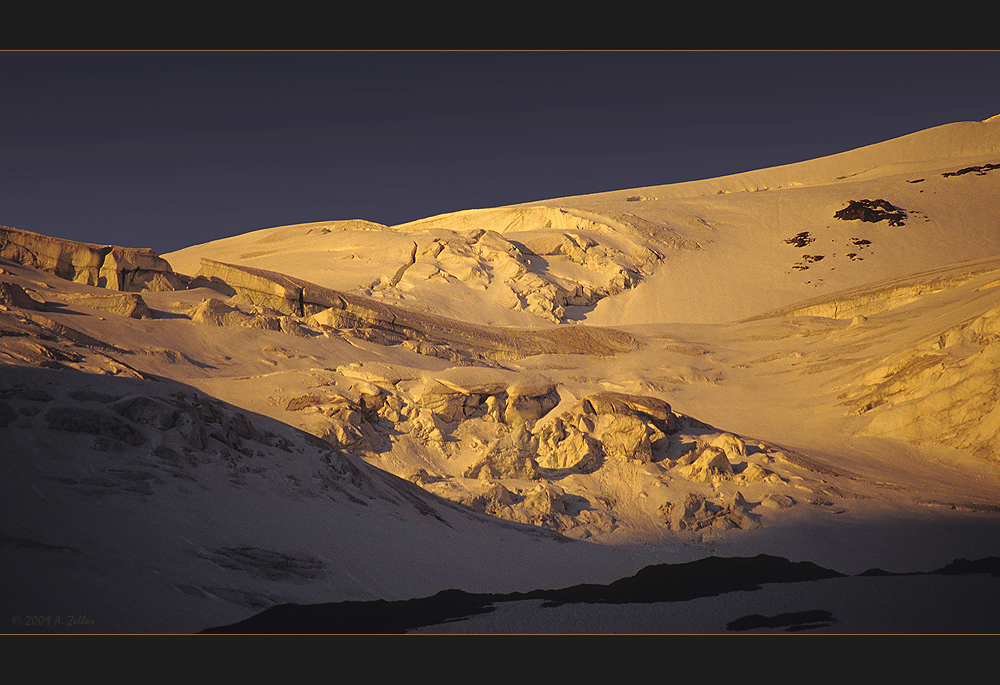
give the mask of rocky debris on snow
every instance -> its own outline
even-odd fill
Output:
[[[988,163],[986,164],[966,167],[953,172],[946,172],[942,173],[942,177],[948,177],[959,176],[970,173],[974,173],[977,175],[984,175],[988,172],[1000,168],[1000,164],[992,163]]]
[[[872,241],[862,238],[851,238],[851,244],[860,250],[864,250],[870,247]],[[860,257],[857,252],[851,252],[846,254],[847,257],[853,261],[863,261],[863,257]]]
[[[799,248],[804,247],[815,241],[815,238],[811,235],[809,231],[803,231],[790,238],[784,240],[785,243]]]
[[[872,200],[864,199],[862,200],[850,200],[846,208],[836,211],[833,217],[842,220],[857,220],[874,223],[886,220],[890,226],[904,226],[907,217],[905,211],[894,206],[884,199],[878,199]]]
[[[0,256],[26,266],[46,271],[73,282],[115,290],[136,292],[144,290],[158,291],[184,289],[183,278],[173,272],[168,262],[148,248],[130,248],[107,245],[103,246],[46,236],[15,228],[0,225]]]
[[[808,265],[822,260],[826,257],[823,255],[809,255],[807,254],[802,257],[800,261],[792,266],[793,269],[800,270],[805,270],[809,268]]]

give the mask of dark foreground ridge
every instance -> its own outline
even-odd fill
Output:
[[[824,627],[836,621],[833,617],[831,612],[824,610],[808,610],[806,611],[785,613],[769,617],[755,614],[737,619],[727,624],[727,631],[743,631],[761,628],[785,628],[786,632],[794,632],[811,629],[817,627]]]
[[[754,591],[767,584],[804,582],[849,577],[844,574],[807,562],[793,562],[785,558],[761,554],[754,557],[709,557],[693,562],[647,566],[632,576],[606,584],[581,584],[565,588],[500,594],[474,593],[450,589],[425,598],[395,601],[354,601],[308,605],[290,604],[277,605],[236,624],[205,629],[202,634],[397,634],[427,626],[463,620],[475,615],[492,612],[500,602],[542,600],[541,608],[550,608],[573,603],[608,604],[629,604],[685,601],[739,591]],[[806,631],[838,622],[831,612],[820,609],[767,616],[756,614],[736,619],[727,624],[726,631],[739,632],[767,628],[784,628],[786,632]],[[854,577],[982,574],[1000,577],[1000,557],[987,557],[977,560],[957,559],[936,570],[894,573],[873,568]]]
[[[473,615],[491,612],[497,603],[510,601],[543,600],[542,607],[549,608],[572,603],[617,604],[683,601],[738,591],[754,591],[764,584],[798,582],[843,577],[841,573],[806,562],[792,562],[784,558],[761,554],[751,558],[710,557],[687,563],[647,566],[632,576],[605,585],[583,584],[560,589],[501,594],[471,593],[459,590],[445,590],[426,598],[395,601],[352,601],[309,605],[289,604],[277,605],[236,624],[206,629],[201,633],[246,634],[279,634],[296,633],[353,634],[402,633],[416,628],[465,619]]]

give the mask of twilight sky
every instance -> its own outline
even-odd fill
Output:
[[[391,225],[445,212],[720,176],[834,154],[954,121],[978,121],[1000,113],[1000,52],[8,52],[0,52],[0,224],[86,242],[150,247],[160,253],[266,227],[323,220],[362,218]]]

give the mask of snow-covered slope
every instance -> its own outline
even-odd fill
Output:
[[[543,321],[581,320],[600,325],[664,322],[726,322],[826,293],[996,253],[1000,250],[1000,171],[990,165],[1000,164],[1000,120],[950,124],[829,157],[714,179],[557,199],[493,209],[462,211],[390,227],[357,220],[272,228],[193,247],[165,255],[178,272],[196,273],[200,257],[282,271],[319,284],[465,320],[504,325],[538,325]],[[906,215],[899,224],[834,218],[851,201],[883,199]]]
[[[501,593],[616,579],[651,563],[687,561],[715,553],[780,555],[854,574],[875,566],[898,571],[936,569],[955,558],[997,555],[1000,497],[1000,376],[1000,119],[952,124],[831,157],[721,178],[453,213],[392,227],[355,219],[269,228],[164,255],[175,275],[150,258],[144,283],[124,292],[98,287],[129,271],[99,246],[59,246],[9,230],[0,247],[0,424],[5,438],[2,557],[10,576],[4,615],[87,613],[98,631],[188,631],[232,623],[275,603],[418,598],[448,588]],[[106,281],[65,272],[63,255],[85,255]],[[27,256],[39,244],[54,255],[48,261]]]

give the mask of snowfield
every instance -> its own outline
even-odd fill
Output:
[[[466,633],[999,632],[1000,501],[1000,118],[951,124],[830,157],[720,178],[451,213],[395,227],[355,219],[268,228],[166,254],[76,243],[0,226],[0,433],[3,437],[0,618],[7,633],[383,632]]]

